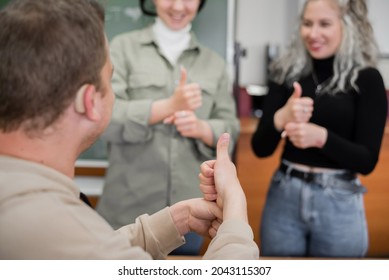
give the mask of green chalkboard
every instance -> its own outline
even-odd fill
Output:
[[[0,9],[5,6],[5,4],[9,2],[9,0],[0,0]]]

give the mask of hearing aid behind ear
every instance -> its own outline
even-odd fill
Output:
[[[75,103],[75,111],[78,113],[83,114],[85,113],[84,96],[87,85],[84,85],[80,87],[76,94]]]

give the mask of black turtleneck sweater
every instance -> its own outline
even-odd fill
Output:
[[[377,69],[367,68],[360,71],[356,84],[359,88],[359,92],[352,90],[332,96],[324,94],[315,95],[316,84],[311,74],[299,80],[303,91],[301,95],[311,97],[314,101],[314,110],[310,122],[326,128],[328,132],[328,137],[323,149],[315,148],[301,149],[296,147],[287,139],[283,148],[282,158],[289,161],[310,166],[350,170],[356,173],[367,174],[372,172],[378,160],[381,143],[387,117],[387,97],[383,80]],[[269,82],[269,92],[264,101],[263,114],[256,131],[252,138],[252,147],[255,154],[259,157],[265,157],[273,154],[281,138],[281,133],[276,130],[274,124],[274,113],[284,105],[293,92],[293,88]],[[313,61],[314,68],[319,84],[327,81],[333,74],[333,58]]]

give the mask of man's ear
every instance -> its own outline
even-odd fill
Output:
[[[96,120],[98,118],[98,114],[96,109],[95,106],[95,102],[94,98],[95,98],[96,89],[94,85],[88,84],[84,84],[86,85],[81,86],[77,92],[74,102],[74,107],[76,112],[80,114],[84,114],[87,117],[92,120]]]

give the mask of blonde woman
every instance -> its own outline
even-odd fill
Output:
[[[387,115],[387,101],[383,80],[376,68],[377,51],[372,29],[368,20],[366,3],[362,0],[307,0],[303,8],[298,33],[287,50],[271,67],[271,81],[269,85],[270,90],[264,105],[264,114],[252,139],[252,148],[257,156],[266,157],[273,153],[282,138],[286,139],[283,149],[280,166],[273,176],[262,217],[261,228],[261,251],[263,255],[332,257],[363,257],[368,249],[368,237],[363,198],[364,188],[357,179],[358,174],[368,174],[373,171],[377,163]]]

